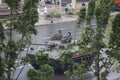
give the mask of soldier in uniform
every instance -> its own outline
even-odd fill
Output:
[[[66,34],[68,35],[64,37],[61,42],[64,43],[70,43],[72,39],[71,33],[69,32]]]
[[[61,30],[58,30],[58,33],[53,36],[52,39],[53,40],[61,40],[63,37]]]

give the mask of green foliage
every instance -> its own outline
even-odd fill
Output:
[[[41,67],[41,71],[44,75],[46,77],[52,76],[54,73],[54,71],[52,67],[47,64],[46,64]]]
[[[65,71],[64,74],[65,75],[69,77],[72,77],[74,79],[80,79],[84,78],[84,75],[83,75],[87,70],[87,69],[84,64],[82,64],[74,63],[73,66],[73,71],[72,72],[68,71]]]
[[[50,77],[54,75],[54,71],[52,67],[47,64],[43,64],[45,65],[42,65],[40,70],[30,69],[29,70],[27,74],[28,78],[31,80],[49,80]]]
[[[67,13],[70,15],[74,15],[74,11],[72,10],[71,10]]]
[[[117,14],[112,23],[112,33],[110,34],[109,47],[112,48],[112,51],[107,53],[109,54],[109,55],[114,58],[120,62],[120,57],[119,59],[120,53],[120,40],[119,42],[120,36],[120,32],[119,34],[120,26],[120,22],[119,24],[120,20],[120,14]]]
[[[61,18],[61,13],[54,13],[54,17],[57,18]]]
[[[90,24],[91,22],[91,20],[94,16],[95,8],[95,4],[96,0],[90,0],[88,4],[88,8],[86,18],[87,24]]]
[[[110,16],[109,20],[109,24],[113,24],[112,23],[115,17],[115,15],[111,15],[113,16]]]
[[[93,40],[94,35],[94,31],[91,27],[87,27],[86,26],[85,31],[82,35],[81,37],[77,42],[77,44],[80,50],[80,52],[85,53],[89,52],[89,49],[87,48],[90,48],[91,45],[90,45]],[[88,47],[88,46],[89,46],[90,47]]]
[[[49,61],[49,55],[45,53],[42,51],[38,51],[35,56],[35,60],[36,62],[39,66],[42,65],[47,64]]]
[[[107,24],[108,24],[108,20],[110,16],[110,8],[111,10],[110,0],[100,0],[99,4],[96,6],[96,11],[95,12],[97,23],[98,28],[103,27],[100,29],[105,29]]]
[[[4,24],[6,24],[5,27],[6,25],[9,29],[8,28],[7,33],[9,33],[9,35],[6,35],[4,32],[4,31],[3,23],[0,20],[0,65],[3,65],[1,66],[0,67],[0,72],[1,70],[2,74],[0,74],[0,80],[5,80],[4,78],[5,76],[7,80],[11,80],[11,73],[14,73],[14,71],[18,65],[18,64],[15,63],[15,61],[21,59],[21,58],[17,59],[19,56],[21,52],[27,45],[28,48],[31,43],[31,34],[36,34],[37,32],[37,31],[34,26],[38,19],[38,15],[36,7],[36,2],[39,0],[25,0],[25,4],[24,8],[23,13],[16,16],[14,14],[18,13],[18,2],[20,1],[16,0],[4,0],[5,4],[6,2],[7,4],[10,8],[11,13],[10,14],[9,20],[6,20],[6,22]],[[13,30],[13,29],[21,34],[22,34],[22,37],[18,40],[14,40],[13,36],[12,38]],[[22,58],[21,62],[22,60],[23,65],[26,65],[29,59],[27,58]],[[18,75],[16,80],[18,79],[19,75]],[[6,38],[7,40],[4,39]],[[20,71],[21,72],[23,69]],[[5,74],[7,75],[2,75]],[[27,51],[26,53],[28,53]]]
[[[120,71],[120,63],[117,67],[116,65],[116,71]]]
[[[112,24],[112,34],[110,36],[110,42],[109,40],[110,47],[118,49],[120,48],[120,32],[119,34],[120,28],[120,14],[117,14]]]
[[[49,12],[46,16],[46,17],[50,18],[50,14],[51,15]]]
[[[32,7],[34,8],[30,8],[29,10],[25,10],[27,11],[25,15],[25,18],[23,19],[28,20],[29,24],[27,25],[31,25],[34,26],[34,25],[38,20],[38,13],[36,9],[37,8]]]
[[[17,20],[14,24],[15,27],[14,27],[17,31],[18,32],[21,34],[23,35],[21,36],[25,36],[29,34],[33,34],[36,35],[37,33],[37,29],[36,31],[34,24],[36,23],[34,22],[38,22],[37,21],[36,17],[38,16],[34,16],[30,17],[27,16],[28,17],[26,20],[26,16],[25,14],[21,14],[21,16],[20,14]],[[34,14],[29,14],[32,15]],[[34,18],[33,20],[31,19]],[[29,19],[31,20],[28,20]],[[24,22],[24,20],[25,20],[25,21]]]
[[[25,0],[25,4],[26,4],[23,9],[23,12],[29,12],[27,10],[31,9],[32,8],[37,8],[37,4],[35,3],[38,3],[39,0]]]
[[[80,27],[82,23],[85,19],[86,13],[86,8],[81,8],[79,12],[78,13],[78,18],[77,23],[77,27]]]
[[[108,26],[108,22],[110,15],[110,8],[111,10],[110,0],[100,0],[96,6],[95,12],[97,27],[95,36],[92,44],[92,49],[93,47],[92,51],[94,55],[95,59],[94,57],[95,63],[95,67],[94,65],[95,69],[95,75],[97,76],[97,80],[103,79],[102,80],[106,79],[106,77],[109,72],[110,67],[108,67],[112,64],[108,64],[110,63],[106,61],[106,60],[102,55],[100,51],[101,49],[105,47],[105,43],[103,41],[104,37],[104,33],[106,29],[107,24]],[[106,71],[105,71],[102,73],[99,72],[103,69],[103,65],[104,67]],[[101,65],[99,64],[102,63]],[[105,63],[104,61],[105,59]]]
[[[83,78],[83,76],[84,78],[83,73],[85,73],[87,69],[86,70],[85,64],[80,64],[76,63],[74,64],[73,77],[76,78]]]
[[[26,65],[30,62],[30,61],[29,57],[25,56],[27,57],[22,57],[21,60],[21,64]]]
[[[4,61],[0,56],[0,80],[5,80],[1,78],[4,78],[4,68],[5,66]]]
[[[11,59],[11,63],[13,60],[14,62],[17,56],[17,53],[16,52],[18,49],[15,41],[13,40],[9,40],[5,48],[5,57],[9,59],[7,60]]]
[[[14,10],[18,9],[18,7],[19,3],[18,5],[19,0],[2,0],[6,3],[7,3],[10,8]]]
[[[27,77],[31,80],[40,80],[40,76],[41,74],[39,70],[31,69],[30,68],[27,74]]]
[[[4,28],[2,22],[0,20],[0,45],[1,43],[5,38]]]
[[[62,52],[62,53],[60,57],[60,61],[61,60],[63,64],[72,64],[73,60],[72,62],[72,57],[73,55],[71,51],[66,51]]]

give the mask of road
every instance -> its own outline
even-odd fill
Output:
[[[75,21],[71,22],[67,22],[63,23],[52,24],[41,26],[36,27],[38,31],[37,35],[36,36],[32,35],[32,43],[35,44],[40,44],[44,43],[44,42],[49,40],[51,36],[55,34],[56,32],[57,34],[57,30],[60,30],[58,29],[62,30],[63,35],[64,35],[68,32],[71,32],[72,34],[73,40],[75,37],[75,40],[78,40],[80,38],[81,34],[82,33],[81,28],[77,28],[75,27],[76,23]],[[22,73],[19,78],[19,80],[27,80],[26,74],[27,74],[28,69],[32,68],[30,64],[29,64],[27,65],[26,65]],[[118,74],[114,72],[114,74],[112,71],[108,77],[109,80],[114,80],[115,78],[120,76],[120,74]],[[16,39],[16,40],[20,38],[22,36],[20,35],[14,31],[13,34],[14,39]],[[24,66],[19,66],[16,71],[14,78],[16,78],[17,75],[22,68]],[[66,79],[62,76],[58,76],[53,79],[51,80],[57,80],[55,79],[60,80],[64,80]],[[96,80],[95,77],[91,77],[87,79],[85,80]],[[23,51],[22,56],[25,56],[25,54]],[[93,26],[94,28],[96,27],[94,26]],[[35,47],[34,45],[33,47]]]
[[[63,35],[66,35],[67,32],[71,32],[72,34],[73,39],[77,40],[78,39],[79,39],[81,35],[81,31],[82,32],[80,28],[76,28],[75,25],[76,25],[76,21],[72,21],[74,22],[68,22],[62,23],[52,24],[40,26],[36,27],[38,32],[36,36],[32,35],[32,43],[35,44],[43,44],[44,42],[49,40],[51,36],[52,36],[57,33],[57,30],[62,30]],[[24,80],[22,79],[26,80],[26,72],[27,72],[30,67],[31,69],[31,66],[29,65],[25,67],[22,73],[19,78],[19,80]],[[14,31],[13,34],[13,38],[17,40],[22,36]],[[15,75],[14,78],[16,77],[22,67],[21,65],[20,67],[18,67]],[[23,50],[22,55],[23,56],[25,56],[25,52]],[[37,46],[33,46],[31,47],[35,47]],[[63,78],[62,80],[64,80]]]

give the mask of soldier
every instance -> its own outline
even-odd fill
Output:
[[[61,40],[63,37],[61,30],[58,30],[58,33],[53,36],[52,39],[53,40]]]
[[[66,34],[68,35],[64,37],[61,42],[64,43],[70,43],[72,39],[71,33],[69,32]]]

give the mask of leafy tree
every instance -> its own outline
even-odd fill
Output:
[[[99,0],[96,4],[96,2],[92,0],[92,1],[88,4],[92,4],[91,7],[92,6],[95,6],[93,4],[94,4],[96,5],[95,14],[94,11],[94,7],[93,8],[90,7],[90,5],[88,7],[87,18],[86,16],[88,25],[92,25],[90,23],[92,18],[94,17],[92,16],[95,15],[97,27],[98,28],[94,29],[91,27],[89,28],[88,26],[87,28],[80,39],[79,41],[78,39],[78,44],[79,48],[85,51],[85,53],[90,51],[91,55],[93,55],[94,59],[94,66],[93,66],[95,70],[95,74],[97,78],[97,80],[106,80],[106,77],[110,70],[111,64],[112,66],[112,60],[110,63],[111,57],[109,56],[105,58],[101,52],[102,49],[106,47],[104,41],[103,42],[104,37],[104,33],[106,29],[107,23],[108,25],[108,20],[110,16],[110,11],[111,5],[112,5],[110,0]],[[89,49],[85,46],[90,45],[89,47],[91,48],[88,50]],[[88,34],[87,32],[90,32],[91,30],[92,34]],[[90,11],[92,8],[93,11],[93,15],[92,13],[92,11],[91,13]],[[102,71],[103,67],[106,70]]]
[[[77,44],[81,53],[86,54],[87,53],[91,53],[89,52],[90,50],[91,44],[94,38],[94,31],[91,27],[87,27],[83,30],[85,31],[83,32],[81,37],[80,38],[77,42]]]
[[[53,77],[54,72],[53,68],[47,64],[43,64],[45,65],[42,65],[40,70],[30,69],[29,70],[27,74],[28,78],[31,80],[49,80],[52,75]]]
[[[5,32],[4,34],[4,28],[2,22],[0,20],[0,63],[1,67],[0,65],[0,70],[1,74],[0,72],[0,78],[1,80],[4,79],[4,66],[5,68],[4,59],[2,58],[2,54],[4,47],[4,46],[3,42],[5,38],[5,34],[4,36]]]
[[[41,67],[41,72],[45,75],[43,75],[46,79],[47,77],[47,80],[49,80],[50,77],[54,75],[54,72],[53,67],[49,66],[51,65],[45,64]]]
[[[72,58],[72,52],[70,51],[66,51],[62,52],[62,53],[60,57],[61,62],[64,69],[70,71],[72,70],[73,61]]]
[[[96,29],[96,33],[92,44],[94,45],[92,45],[94,58],[95,64],[94,69],[95,67],[95,75],[97,76],[97,80],[100,80],[102,76],[103,73],[105,73],[104,75],[105,77],[103,78],[107,78],[106,77],[109,72],[107,68],[110,68],[111,63],[109,64],[108,62],[104,62],[104,60],[107,61],[104,59],[108,59],[103,57],[101,51],[103,47],[104,49],[105,45],[105,44],[103,40],[104,38],[104,33],[106,29],[107,23],[108,25],[108,20],[110,16],[110,7],[111,9],[110,1],[108,0],[100,0],[97,5],[96,8],[95,14],[96,18],[97,27]],[[100,72],[104,67],[105,69],[105,71],[101,73]],[[108,71],[107,72],[107,73],[104,72]],[[101,63],[103,64],[100,64]]]
[[[48,63],[49,61],[49,55],[48,54],[43,52],[44,51],[38,51],[35,56],[35,60],[38,65],[40,66]]]
[[[31,69],[30,68],[27,74],[28,78],[31,80],[40,80],[40,76],[41,74],[39,70]]]
[[[120,54],[119,55],[120,51],[120,40],[119,42],[120,38],[120,32],[119,34],[120,26],[120,22],[119,24],[120,20],[120,14],[117,14],[114,19],[112,23],[112,33],[111,31],[109,43],[110,48],[112,48],[112,50],[110,51],[108,51],[108,55],[109,55],[115,59],[120,63],[120,56],[119,58]],[[120,70],[119,67],[120,69],[120,67],[118,64],[117,70],[119,70]]]
[[[35,79],[36,80],[46,80],[47,79],[48,80],[53,74],[54,76],[54,71],[53,67],[52,67],[48,64],[49,60],[49,58],[48,54],[42,51],[38,51],[35,56],[35,61],[38,66],[39,64],[40,69],[38,70],[33,69],[29,69],[28,73],[27,74],[28,78],[31,80]],[[34,74],[33,75],[33,73],[34,73]]]
[[[76,79],[82,79],[86,76],[82,75],[87,71],[87,69],[84,64],[82,64],[74,63],[72,72],[68,71],[65,71],[64,74],[69,77],[73,79],[73,80]]]
[[[86,8],[81,8],[78,14],[77,27],[82,27],[83,29],[83,23],[85,19],[86,13]]]
[[[33,0],[32,1],[32,3],[28,3],[31,5],[26,5],[29,7],[24,7],[24,8],[26,12],[24,12],[24,9],[22,14],[17,15],[18,11],[18,0],[4,0],[5,4],[6,2],[7,4],[10,8],[10,15],[8,19],[7,18],[5,23],[8,28],[7,33],[9,33],[9,35],[5,36],[6,34],[4,31],[3,25],[0,21],[0,63],[2,66],[1,65],[0,70],[2,73],[0,74],[0,78],[3,80],[5,80],[6,77],[7,80],[11,80],[13,77],[16,70],[16,64],[17,66],[19,65],[14,62],[17,60],[19,61],[21,59],[20,54],[21,56],[21,52],[26,46],[28,50],[27,50],[26,54],[28,54],[29,46],[31,43],[31,34],[35,34],[37,33],[37,29],[36,31],[34,24],[37,22],[38,18],[38,15],[36,7],[36,5],[37,0]],[[13,30],[18,32],[18,33],[22,34],[22,37],[18,40],[14,40],[13,35],[12,37],[13,33],[12,35]],[[24,0],[26,1],[25,5],[30,1],[32,0],[29,0]],[[28,58],[22,60],[26,62]],[[20,74],[19,73],[16,79],[17,80]],[[24,67],[23,67],[20,72],[21,73]],[[25,66],[26,64],[27,63],[22,64]],[[6,76],[4,75],[5,73],[6,75]],[[35,4],[33,4],[34,2]],[[5,40],[6,38],[6,42]]]
[[[91,24],[91,20],[93,19],[95,10],[95,6],[96,0],[90,0],[88,4],[88,7],[86,16],[86,20],[87,24]]]
[[[84,64],[79,64],[75,62],[74,62],[72,58],[73,54],[71,51],[65,51],[61,54],[60,59],[62,64],[64,69],[65,69],[65,70],[64,74],[69,77],[74,79],[77,78],[81,78],[84,76],[82,75],[86,70],[86,68]]]
[[[110,35],[110,41],[109,39],[110,48],[114,49],[112,51],[114,52],[110,55],[120,61],[119,56],[118,58],[119,54],[120,50],[119,52],[120,46],[120,40],[119,42],[120,36],[120,32],[119,34],[120,26],[120,22],[119,24],[120,18],[120,14],[117,14],[113,22],[112,23],[112,33]],[[115,49],[115,53],[114,51]],[[117,52],[117,53],[116,54],[116,52]],[[113,53],[114,53],[114,54],[113,55]]]

